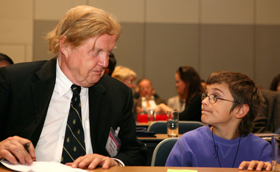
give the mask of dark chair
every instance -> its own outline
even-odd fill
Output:
[[[184,134],[184,133],[195,129],[199,127],[204,126],[204,124],[198,121],[179,121],[179,134]],[[167,122],[165,121],[158,121],[151,124],[150,125],[147,130],[150,131],[152,131],[158,134],[166,134],[167,132]]]
[[[152,159],[151,166],[165,166],[165,164],[170,152],[172,149],[175,143],[177,142],[178,138],[169,138],[161,141],[156,147],[153,153]]]

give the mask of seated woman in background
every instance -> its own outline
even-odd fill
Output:
[[[137,80],[137,76],[135,72],[128,68],[123,66],[117,66],[112,74],[112,77],[117,79],[125,84],[133,90],[135,87],[135,81]]]
[[[280,91],[280,74],[277,74],[279,75],[275,76],[271,83],[270,88],[270,90],[275,91]]]
[[[179,68],[175,74],[176,84],[177,90],[179,94],[180,99],[185,103],[184,109],[179,115],[179,120],[194,121],[201,121],[201,95],[203,91],[203,89],[201,85],[201,80],[199,75],[193,67],[189,66],[184,66]],[[158,112],[167,113],[167,111],[173,111],[174,109],[164,104],[161,104],[157,107],[156,111]]]

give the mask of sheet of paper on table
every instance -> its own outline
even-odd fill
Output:
[[[181,169],[168,169],[167,172],[199,172],[197,170],[193,170]]]
[[[54,162],[36,161],[33,162],[32,165],[24,165],[20,164],[14,165],[9,162],[6,160],[2,159],[1,162],[4,166],[10,169],[15,171],[28,172],[48,172],[52,171],[67,172],[86,172],[86,170],[84,170],[76,168],[72,168],[68,166],[64,165],[60,163]]]

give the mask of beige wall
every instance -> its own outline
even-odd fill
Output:
[[[13,58],[16,63],[35,60],[49,59],[53,57],[47,53],[47,43],[43,40],[43,36],[54,27],[67,10],[77,5],[85,4],[101,8],[117,16],[122,26],[122,34],[117,44],[117,49],[113,51],[117,59],[117,64],[126,66],[132,69],[137,73],[139,78],[146,77],[152,80],[159,95],[166,99],[176,94],[174,83],[174,73],[180,65],[190,65],[196,68],[204,80],[210,73],[219,70],[224,70],[241,72],[248,75],[264,88],[268,88],[269,84],[274,76],[279,73],[280,59],[280,0],[274,0],[174,0],[68,0],[0,0],[0,20],[1,24],[0,31],[0,52],[6,53]]]

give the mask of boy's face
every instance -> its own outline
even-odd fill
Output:
[[[230,110],[233,104],[234,99],[231,94],[228,88],[228,84],[210,84],[212,85],[207,85],[206,88],[205,92],[208,96],[203,100],[202,101],[202,114],[201,118],[202,122],[210,125],[219,126],[229,126],[236,120],[234,114],[235,112],[235,108],[230,114]],[[216,103],[211,104],[209,100],[209,95],[215,95],[216,99],[217,98],[227,99],[225,100],[217,99]],[[228,100],[230,101],[225,101]]]

